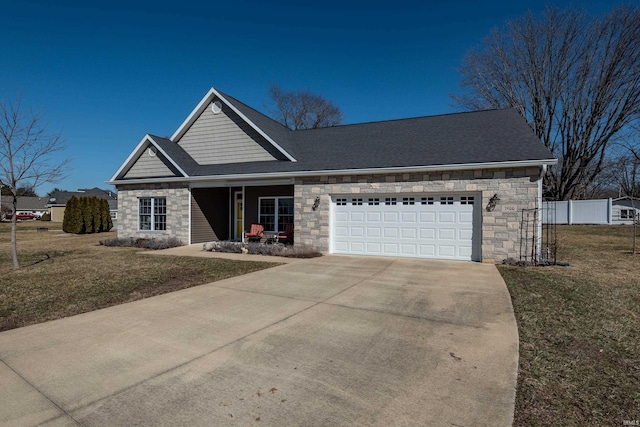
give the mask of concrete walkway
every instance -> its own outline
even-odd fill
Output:
[[[511,426],[515,393],[518,350],[517,329],[507,289],[494,266],[474,263],[338,256],[327,256],[295,262],[250,274],[81,315],[0,333],[0,425],[94,426],[127,425],[208,426],[212,425],[309,426],[324,425]]]

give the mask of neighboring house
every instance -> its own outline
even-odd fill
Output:
[[[618,198],[612,200],[612,213],[613,223],[622,224],[633,224],[634,218],[638,221],[640,221],[640,198],[626,196]]]
[[[38,218],[48,211],[47,205],[48,198],[25,196],[21,196],[17,198],[17,208],[16,206],[17,213],[30,213],[35,214]],[[13,209],[10,196],[2,196],[2,206],[7,212],[11,212]]]
[[[506,109],[453,114],[292,131],[232,97],[212,88],[169,139],[146,134],[108,182],[119,189],[119,237],[151,237],[174,236],[189,244],[218,240],[239,240],[252,223],[262,223],[267,231],[282,231],[293,222],[295,245],[308,245],[329,253],[436,258],[494,262],[509,257],[518,257],[522,210],[541,207],[541,179],[547,167],[557,162],[514,109]]]
[[[51,214],[51,221],[56,222],[62,222],[64,218],[65,207],[67,202],[72,196],[76,196],[78,198],[85,196],[94,196],[108,201],[111,215],[114,225],[118,217],[117,193],[107,190],[105,190],[96,187],[89,189],[78,189],[78,191],[54,191],[48,201],[47,206]]]
[[[543,223],[556,224],[606,224],[610,225],[623,224],[632,225],[635,218],[640,221],[640,199],[626,196],[615,199],[600,199],[578,200],[556,201],[543,202],[542,219]]]

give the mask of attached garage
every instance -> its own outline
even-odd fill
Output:
[[[332,196],[330,225],[331,223],[330,244],[332,253],[459,260],[480,261],[480,196],[476,194],[450,194],[406,194],[354,196]]]

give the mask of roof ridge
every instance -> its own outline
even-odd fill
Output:
[[[294,133],[309,131],[314,131],[323,129],[340,128],[363,125],[380,124],[405,121],[426,119],[468,114],[473,114],[489,112],[494,112],[512,110],[516,109],[512,107],[506,107],[504,108],[499,108],[479,110],[466,111],[446,113],[439,114],[410,117],[392,119],[371,121],[354,123],[342,124],[333,126],[318,128],[314,128],[293,130]]]

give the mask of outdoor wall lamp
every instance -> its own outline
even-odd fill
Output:
[[[500,199],[497,194],[494,194],[490,199],[486,207],[486,210],[489,212],[493,211],[495,208],[498,201],[500,201]]]
[[[312,209],[314,211],[316,211],[319,205],[320,201],[319,195],[318,197],[317,195],[313,204]]]

